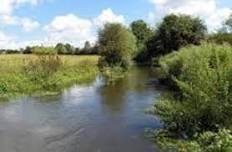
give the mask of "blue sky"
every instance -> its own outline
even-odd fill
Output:
[[[107,8],[111,8],[116,14],[122,14],[128,19],[134,19],[139,18],[146,17],[148,10],[152,11],[153,7],[149,1],[150,0],[128,0],[124,1],[120,0],[51,0],[53,1],[48,1],[41,4],[36,7],[30,7],[26,6],[17,10],[16,13],[22,16],[27,16],[34,17],[44,22],[44,23],[48,22],[55,16],[67,14],[72,13],[77,14],[82,17],[88,18],[92,18],[95,17],[101,13],[101,11]]]
[[[76,46],[82,46],[87,39],[93,43],[96,41],[96,34],[98,29],[103,27],[104,24],[108,22],[118,22],[127,26],[132,20],[143,19],[153,26],[162,19],[163,16],[169,13],[183,13],[198,16],[204,20],[210,31],[212,31],[220,27],[223,21],[228,17],[231,12],[232,2],[231,0],[0,0],[0,48],[15,48],[24,47],[27,45],[38,45],[42,44],[47,45],[54,45],[59,42],[66,42],[71,43]]]

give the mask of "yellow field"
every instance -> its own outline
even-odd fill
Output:
[[[10,72],[16,71],[22,68],[22,66],[28,62],[30,60],[34,60],[32,59],[36,58],[36,55],[29,55],[18,54],[14,55],[0,55],[0,72],[5,72],[12,71]],[[93,64],[97,64],[98,60],[98,56],[94,55],[90,56],[86,55],[80,56],[64,55],[60,55],[61,58],[64,63],[70,65],[75,65],[82,64],[86,62],[92,63]]]

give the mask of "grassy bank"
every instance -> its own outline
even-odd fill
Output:
[[[32,55],[0,55],[0,98],[6,98],[25,95],[42,95],[46,94],[57,93],[61,91],[65,88],[71,85],[76,84],[85,83],[90,81],[94,79],[98,71],[97,64],[98,56],[58,56],[56,57]]]

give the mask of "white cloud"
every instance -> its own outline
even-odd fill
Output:
[[[40,26],[39,22],[32,20],[28,18],[23,18],[21,19],[20,20],[20,24],[23,28],[25,31],[29,32],[39,27]]]
[[[120,23],[125,24],[125,18],[121,15],[117,15],[110,9],[105,9],[96,17],[91,19],[83,18],[77,15],[73,14],[69,14],[62,16],[57,16],[52,19],[50,23],[43,27],[44,33],[45,31],[45,36],[41,40],[37,40],[21,41],[17,37],[10,41],[4,48],[22,48],[29,45],[54,45],[60,42],[65,43],[69,43],[75,46],[82,47],[86,41],[90,41],[91,43],[95,43],[97,38],[97,30],[102,27],[106,23]],[[38,22],[31,20],[27,18],[20,18],[16,16],[6,15],[0,17],[0,23],[12,25],[18,25],[23,26],[24,30],[29,31],[40,26]],[[7,44],[7,41],[3,42]]]
[[[24,31],[29,32],[39,27],[40,25],[41,24],[37,21],[27,18],[23,18],[15,16],[6,15],[2,15],[1,17],[0,15],[0,23],[1,23],[5,25],[13,25],[22,27]]]
[[[44,27],[45,30],[48,34],[48,41],[55,44],[55,43],[62,42],[68,42],[73,44],[74,45],[83,45],[83,44],[86,40],[93,41],[94,41],[95,38],[93,34],[93,25],[91,21],[87,19],[81,18],[73,14],[67,14],[69,15],[62,16],[58,16],[53,19],[50,24]]]
[[[14,10],[16,8],[21,5],[25,4],[36,5],[38,4],[40,0],[0,0],[0,14],[2,15],[11,14]]]
[[[36,5],[42,0],[0,0],[0,23],[4,25],[14,25],[21,26],[24,30],[28,32],[33,30],[34,29],[39,27],[39,23],[38,22],[28,18],[24,17],[20,18],[22,17],[15,16],[14,17],[13,12],[18,6],[25,4]]]
[[[17,18],[14,16],[7,15],[4,15],[0,16],[0,22],[1,24],[12,25],[16,25],[17,23]]]
[[[104,10],[103,10],[99,16],[95,18],[93,22],[94,22],[95,25],[101,28],[107,23],[120,23],[125,24],[125,19],[123,15],[117,15],[109,8]]]
[[[109,23],[120,23],[125,24],[125,20],[123,16],[121,15],[116,15],[110,8],[103,10],[98,16],[92,19],[85,19],[73,14],[69,14],[64,16],[58,16],[54,18],[51,22],[51,23],[44,27],[45,31],[49,34],[46,41],[50,42],[50,44],[55,44],[59,42],[67,42],[72,44],[76,46],[82,47],[84,45],[85,41],[89,41],[92,43],[96,42],[97,36],[97,32],[98,28],[102,28],[104,24]]]
[[[25,48],[27,46],[35,46],[44,44],[48,45],[52,45],[48,43],[47,42],[46,44],[44,40],[30,40],[26,41],[28,40],[23,41],[19,39],[16,37],[7,35],[7,34],[1,31],[0,32],[0,49],[16,49]]]
[[[9,36],[7,36],[4,32],[0,31],[0,48],[6,48],[10,47],[8,46],[13,40],[13,38]]]
[[[155,20],[159,19],[165,15],[171,13],[173,13],[180,14],[178,13],[198,16],[205,20],[205,21],[208,26],[210,31],[212,31],[215,29],[219,28],[223,21],[228,17],[231,12],[232,11],[228,8],[222,8],[218,7],[216,0],[151,0],[155,7],[155,12],[151,13],[149,13],[149,19],[153,18],[153,20]]]

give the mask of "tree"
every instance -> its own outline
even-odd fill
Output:
[[[103,66],[112,67],[118,66],[123,68],[127,68],[132,57],[136,50],[136,39],[134,35],[125,27],[120,24],[112,23],[110,24],[106,24],[103,29],[99,31],[98,38],[98,44],[101,51],[100,53],[101,55],[100,61],[99,63],[100,67],[105,67]]]
[[[223,25],[222,28],[217,31],[217,33],[212,33],[214,34],[209,35],[208,40],[209,42],[213,42],[218,44],[222,44],[226,43],[232,45],[232,13],[227,20],[225,20]]]
[[[28,46],[23,50],[23,54],[31,54],[32,52],[32,48],[29,46]]]
[[[225,24],[227,28],[227,29],[228,32],[232,32],[232,13],[226,21]]]
[[[36,46],[32,47],[32,52],[33,54],[42,55],[51,55],[56,54],[56,49],[55,51],[54,47],[50,47],[40,46]]]
[[[91,45],[89,41],[86,41],[84,47],[84,49],[88,49],[86,50],[91,49]]]
[[[67,43],[66,45],[65,43],[66,52],[67,50],[66,54],[73,54],[75,50],[75,48],[71,45]]]
[[[137,46],[139,50],[142,49],[144,49],[145,45],[145,44],[153,34],[154,33],[150,27],[142,20],[138,20],[133,22],[132,22],[130,26],[133,33],[137,39]]]
[[[154,35],[154,31],[142,20],[138,20],[133,22],[132,22],[130,26],[132,31],[135,36],[137,40],[137,43],[138,53],[135,58],[136,61],[139,62],[145,62],[147,60],[148,56],[146,44],[149,39]]]
[[[75,48],[75,53],[73,54],[77,55],[80,55],[81,53],[81,52],[80,48],[76,47],[78,48]]]
[[[176,15],[172,14],[166,16],[158,27],[155,36],[154,36],[148,41],[147,45],[149,52],[150,56],[154,57],[162,55],[167,54],[175,50],[179,50],[180,48],[190,44],[197,45],[199,45],[201,41],[205,38],[206,31],[207,31],[206,27],[199,18],[190,16],[188,15]]]
[[[67,52],[68,52],[66,47],[61,43],[58,43],[55,48],[55,50],[56,50],[58,54],[67,54]]]
[[[232,35],[231,33],[221,32],[217,32],[219,33],[215,33],[211,35],[208,37],[208,41],[211,42],[219,44],[226,44],[224,43],[232,45]]]
[[[91,45],[89,41],[86,41],[84,45],[84,48],[82,49],[82,53],[87,54],[91,54],[92,49]]]
[[[64,44],[60,43],[58,43],[55,48],[55,50],[56,50],[58,54],[71,54],[75,53],[75,48],[71,45],[68,43]]]

